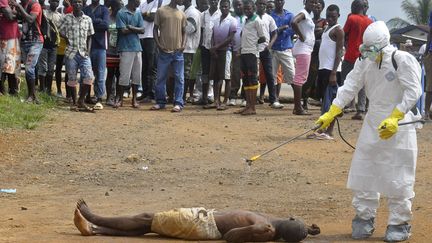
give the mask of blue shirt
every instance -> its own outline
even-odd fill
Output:
[[[279,16],[274,10],[271,14],[271,15],[275,21],[278,28],[283,25],[287,25],[290,27],[286,29],[278,32],[278,36],[275,42],[272,47],[273,50],[280,51],[284,51],[293,47],[292,38],[294,34],[294,32],[292,28],[291,23],[294,17],[294,15],[290,12],[284,9],[283,12],[283,16]]]
[[[117,48],[118,52],[141,52],[142,50],[139,37],[137,33],[123,34],[120,29],[125,29],[129,25],[140,28],[143,28],[144,22],[140,11],[136,11],[133,13],[125,7],[121,8],[116,15],[116,25],[118,30],[119,28],[118,35],[118,39]]]
[[[92,42],[91,47],[95,49],[107,49],[106,32],[108,28],[110,21],[109,11],[107,7],[102,5],[98,5],[94,10],[90,4],[83,9],[84,14],[88,16],[92,19],[93,26],[95,33],[92,37]]]

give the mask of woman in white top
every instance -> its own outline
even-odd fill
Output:
[[[315,26],[313,19],[312,11],[319,6],[319,0],[304,0],[304,9],[300,11],[300,13],[296,15],[292,22],[293,29],[298,36],[298,39],[294,45],[293,50],[293,54],[296,59],[296,63],[295,72],[294,78],[292,86],[294,91],[294,107],[293,114],[298,115],[309,115],[301,106],[302,87],[306,81],[308,76],[312,50],[315,43],[315,39],[314,32]]]

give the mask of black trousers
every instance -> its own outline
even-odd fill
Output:
[[[258,85],[258,80],[257,75],[258,73],[257,58],[255,54],[241,54],[241,71],[243,79],[243,83],[244,87],[246,87]]]

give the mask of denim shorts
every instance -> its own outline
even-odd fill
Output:
[[[77,53],[73,58],[67,57],[65,57],[65,65],[69,80],[67,84],[69,86],[74,87],[79,83],[77,82],[82,80],[83,83],[88,85],[92,85],[94,78],[90,57],[88,56],[84,57]],[[79,80],[77,76],[78,70],[80,71],[80,78]]]
[[[21,45],[21,51],[23,63],[25,64],[25,75],[27,80],[35,80],[36,76],[36,74],[35,69],[41,52],[43,47],[43,43],[41,42],[22,42]]]

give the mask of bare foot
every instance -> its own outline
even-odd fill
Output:
[[[123,101],[121,101],[117,100],[117,102],[116,100],[113,106],[113,108],[117,108],[116,109],[123,106]]]
[[[240,114],[242,115],[246,115],[244,116],[251,115],[255,115],[256,113],[256,111],[252,109],[248,108],[250,109],[247,109]]]
[[[81,233],[84,236],[90,236],[95,234],[92,231],[92,226],[82,215],[79,209],[77,208],[74,213],[74,223],[77,228]]]
[[[87,220],[91,222],[92,220],[92,214],[90,210],[90,209],[86,203],[83,199],[79,199],[77,202],[76,208],[79,210],[81,215]]]
[[[237,114],[241,114],[249,108],[245,107],[243,108],[241,108],[241,109],[234,112],[232,113]]]

